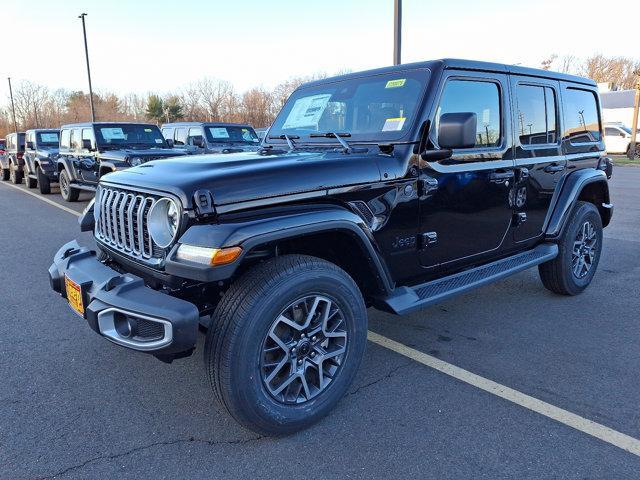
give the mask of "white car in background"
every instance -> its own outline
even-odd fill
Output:
[[[606,149],[608,153],[627,154],[628,152],[631,140],[631,129],[623,124],[621,123],[605,123],[605,139]],[[637,136],[637,141],[640,141],[640,133]]]

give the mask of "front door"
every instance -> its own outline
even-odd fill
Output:
[[[566,167],[566,160],[561,150],[558,100],[559,85],[557,81],[517,76],[511,76],[514,111],[514,136],[517,176],[517,182],[512,193],[512,202],[516,213],[515,217],[514,240],[520,242],[536,239],[542,235],[545,221],[555,189]]]
[[[482,261],[499,255],[512,221],[512,211],[509,201],[509,193],[515,177],[512,144],[508,76],[501,74],[485,74],[481,76],[468,72],[448,71],[444,76],[439,87],[439,100],[430,115],[430,143],[438,147],[437,131],[440,117],[443,113],[472,112],[477,116],[476,144],[473,148],[454,150],[452,158],[438,162],[421,161],[421,172],[420,229],[421,241],[420,260],[423,267],[431,268],[440,267],[447,269]]]

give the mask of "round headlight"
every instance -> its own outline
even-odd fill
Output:
[[[138,157],[134,157],[130,159],[130,164],[133,166],[138,166],[142,164],[143,162],[142,158]]]
[[[175,202],[168,198],[162,198],[155,203],[151,208],[147,217],[149,233],[152,239],[157,246],[161,248],[166,248],[172,243],[177,233],[179,222],[179,210]]]

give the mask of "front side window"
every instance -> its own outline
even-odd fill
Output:
[[[454,113],[471,112],[476,114],[477,118],[476,143],[474,148],[491,147],[499,146],[501,139],[501,124],[500,93],[498,85],[493,82],[469,80],[456,80],[448,81],[444,89],[440,104],[436,113],[435,124],[435,131],[437,131],[441,115],[447,113]]]
[[[203,137],[203,131],[201,127],[191,127],[190,129],[189,127],[188,138],[187,140],[189,145],[193,145],[193,141],[194,137]]]
[[[142,148],[159,147],[163,147],[166,145],[163,137],[158,127],[154,125],[138,124],[115,124],[107,125],[101,124],[95,126],[95,133],[97,145],[101,147],[107,147],[111,146],[118,147],[138,147]]]
[[[302,87],[292,94],[269,130],[269,138],[278,138],[285,134],[292,137],[297,137],[302,141],[320,142],[318,134],[331,133],[342,133],[356,140],[365,141],[396,140],[406,135],[413,122],[429,77],[428,70],[414,70],[390,73],[365,77],[359,77]]]
[[[177,145],[185,145],[187,140],[187,129],[185,128],[179,128],[175,130],[175,135],[174,144]]]
[[[37,142],[38,146],[45,147],[58,147],[59,143],[59,132],[37,132]]]
[[[206,128],[206,134],[207,140],[211,143],[228,143],[255,144],[259,143],[259,139],[253,128],[248,127],[230,126],[210,126]]]
[[[71,131],[67,129],[61,131],[61,136],[60,145],[62,148],[69,149],[70,147],[70,133]]]
[[[600,125],[595,94],[591,91],[574,88],[565,88],[563,98],[565,117],[565,126],[564,137],[574,144],[597,142],[601,140]]]
[[[552,88],[540,86],[528,85],[518,85],[517,90],[518,111],[517,120],[517,128],[521,145],[531,145],[552,144],[556,143],[556,106],[555,93]]]

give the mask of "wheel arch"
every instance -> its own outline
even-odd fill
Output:
[[[610,202],[609,188],[606,174],[603,170],[589,169],[582,169],[567,175],[559,184],[557,188],[556,200],[545,226],[546,237],[552,239],[560,236],[577,202],[584,201],[594,204],[599,211],[602,221],[603,227],[607,226],[611,221],[613,207]]]

